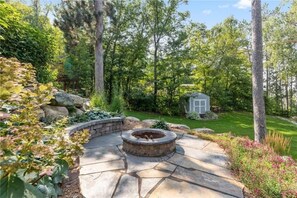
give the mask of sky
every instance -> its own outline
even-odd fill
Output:
[[[187,5],[184,5],[179,9],[184,11],[188,10],[190,13],[192,21],[206,24],[209,28],[221,22],[228,17],[233,16],[237,19],[240,20],[246,19],[244,20],[251,21],[251,0],[189,0]],[[262,0],[262,4],[268,3],[270,9],[273,9],[280,4],[281,0]]]
[[[216,24],[221,22],[228,17],[233,16],[237,19],[241,20],[246,19],[244,20],[250,21],[251,17],[250,8],[251,4],[251,0],[188,0],[188,5],[181,5],[179,9],[181,11],[190,11],[190,20],[194,22],[198,22],[203,23],[209,28],[213,27]],[[270,9],[273,9],[280,4],[281,0],[262,0],[262,4],[268,3]],[[48,3],[58,4],[61,0],[40,0],[43,4]]]

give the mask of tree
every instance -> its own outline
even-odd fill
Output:
[[[262,29],[261,5],[261,0],[253,0],[252,3],[252,46],[253,50],[252,55],[252,65],[253,63],[252,72],[253,94],[253,103],[254,125],[255,141],[262,142],[265,137],[266,133],[265,107],[264,101],[263,86],[263,52]]]
[[[103,0],[94,0],[95,14],[96,22],[96,26],[95,30],[96,34],[95,40],[96,38],[95,51],[95,91],[98,92],[103,92],[104,90],[104,76],[103,71],[104,73],[103,56],[103,9]]]
[[[35,26],[32,19],[34,14],[32,8],[20,3],[0,3],[0,39],[0,55],[7,57],[15,57],[19,60],[27,63],[31,63],[36,69],[37,77],[38,82],[47,82],[55,80],[55,70],[58,64],[58,58],[60,61],[63,48],[63,39],[58,28],[53,27],[50,23],[48,18],[43,15],[39,15],[39,20],[45,19],[41,25],[42,28]]]
[[[158,85],[159,83],[160,63],[160,59],[162,59],[162,51],[165,49],[162,49],[162,43],[166,43],[166,37],[170,36],[170,32],[174,30],[178,24],[182,23],[188,17],[188,13],[178,12],[178,5],[182,4],[187,2],[184,0],[169,0],[167,3],[163,0],[148,0],[146,6],[147,10],[145,10],[148,27],[153,41],[152,48],[153,48],[152,52],[153,58],[153,75],[154,89],[153,93],[154,99],[154,107],[157,108],[157,99],[159,87]]]
[[[244,110],[251,111],[252,107],[251,74],[251,67],[246,50],[248,41],[243,27],[243,23],[240,22],[233,17],[229,17],[209,30],[203,25],[196,27],[191,39],[191,50],[194,55],[193,65],[196,65],[192,72],[192,78],[197,91],[198,90],[209,95],[212,99],[212,106],[220,106],[222,110]]]

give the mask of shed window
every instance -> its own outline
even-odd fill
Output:
[[[200,114],[205,114],[206,110],[206,99],[194,99],[193,109],[194,111],[199,113]]]

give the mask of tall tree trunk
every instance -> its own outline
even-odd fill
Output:
[[[95,54],[95,91],[98,92],[103,92],[104,90],[104,74],[103,55],[103,16],[103,0],[94,0],[95,13],[96,21],[96,35]]]
[[[157,106],[157,102],[158,86],[158,77],[157,73],[158,73],[157,69],[158,59],[158,45],[155,34],[154,37],[154,95],[153,93],[154,99],[153,97],[154,103],[154,110],[155,112]]]
[[[253,88],[253,103],[254,125],[255,141],[262,142],[265,137],[266,133],[266,128],[265,107],[263,93],[263,52],[262,29],[261,5],[261,0],[252,0],[252,45],[253,49],[252,60],[253,67],[252,71],[253,75],[252,74]]]

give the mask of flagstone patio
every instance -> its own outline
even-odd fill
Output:
[[[228,157],[220,147],[215,143],[197,138],[197,137],[185,134],[178,134],[177,147],[176,152],[163,157],[141,157],[135,156],[125,153],[122,149],[122,144],[121,133],[115,133],[91,139],[85,146],[86,150],[84,156],[80,158],[80,186],[82,195],[88,198],[107,198],[111,197],[122,198],[145,198],[150,197],[167,198],[204,197],[208,198],[225,197],[244,197],[243,192],[243,184],[235,180],[228,168]]]

